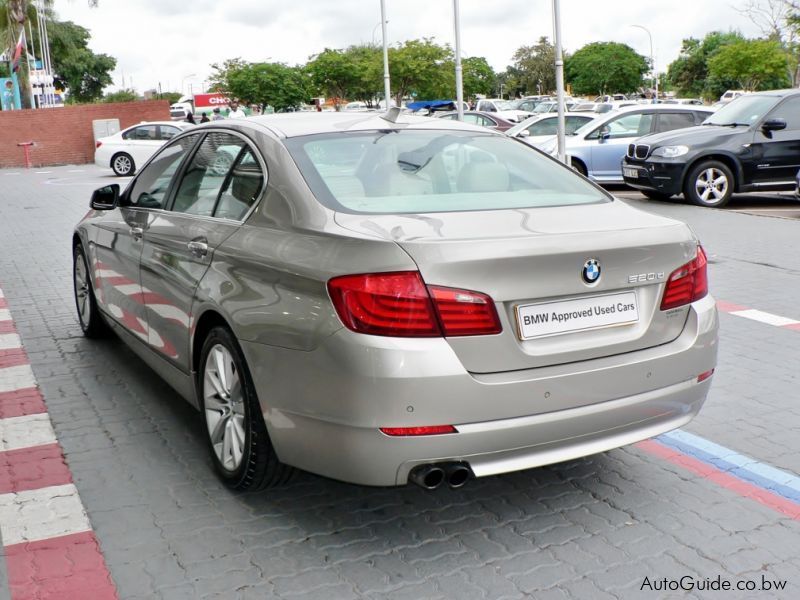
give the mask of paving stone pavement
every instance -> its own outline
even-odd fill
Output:
[[[215,479],[204,443],[200,417],[118,340],[90,341],[81,337],[72,297],[70,239],[74,223],[86,212],[90,190],[115,180],[94,166],[53,168],[44,173],[0,170],[0,280],[77,487],[121,599],[250,598],[332,599],[473,598],[800,598],[800,522],[634,446],[559,465],[473,481],[463,489],[426,492],[415,487],[364,488],[301,473],[282,489],[252,494],[232,494]],[[788,472],[800,474],[800,408],[796,366],[800,357],[800,334],[722,313],[719,364],[708,403],[686,430]],[[794,258],[799,222],[703,209],[683,205],[631,200],[632,205],[689,221],[710,254],[711,292],[719,299],[800,320],[800,271]],[[685,577],[788,581],[785,591],[727,593],[642,590],[642,582]],[[0,567],[0,599],[5,591]]]

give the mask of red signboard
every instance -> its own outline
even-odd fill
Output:
[[[204,94],[194,94],[195,111],[204,108],[227,107],[229,101],[227,97],[219,93],[208,93]]]

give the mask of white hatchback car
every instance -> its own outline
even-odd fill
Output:
[[[102,167],[110,167],[117,176],[130,176],[134,174],[138,166],[142,165],[162,146],[176,135],[193,126],[191,123],[167,121],[144,122],[121,131],[113,135],[96,140],[95,164]]]

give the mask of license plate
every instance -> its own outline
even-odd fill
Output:
[[[638,305],[635,292],[623,292],[564,301],[521,305],[516,308],[519,335],[523,340],[634,323],[639,320]]]
[[[638,177],[638,171],[637,169],[629,168],[623,168],[623,174],[625,177],[637,179]]]

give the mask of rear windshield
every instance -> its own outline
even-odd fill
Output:
[[[423,130],[383,131],[322,134],[288,139],[285,143],[316,198],[327,207],[342,212],[384,214],[445,212],[529,208],[610,202],[609,196],[562,165],[543,155],[529,146],[504,136],[465,131]]]

